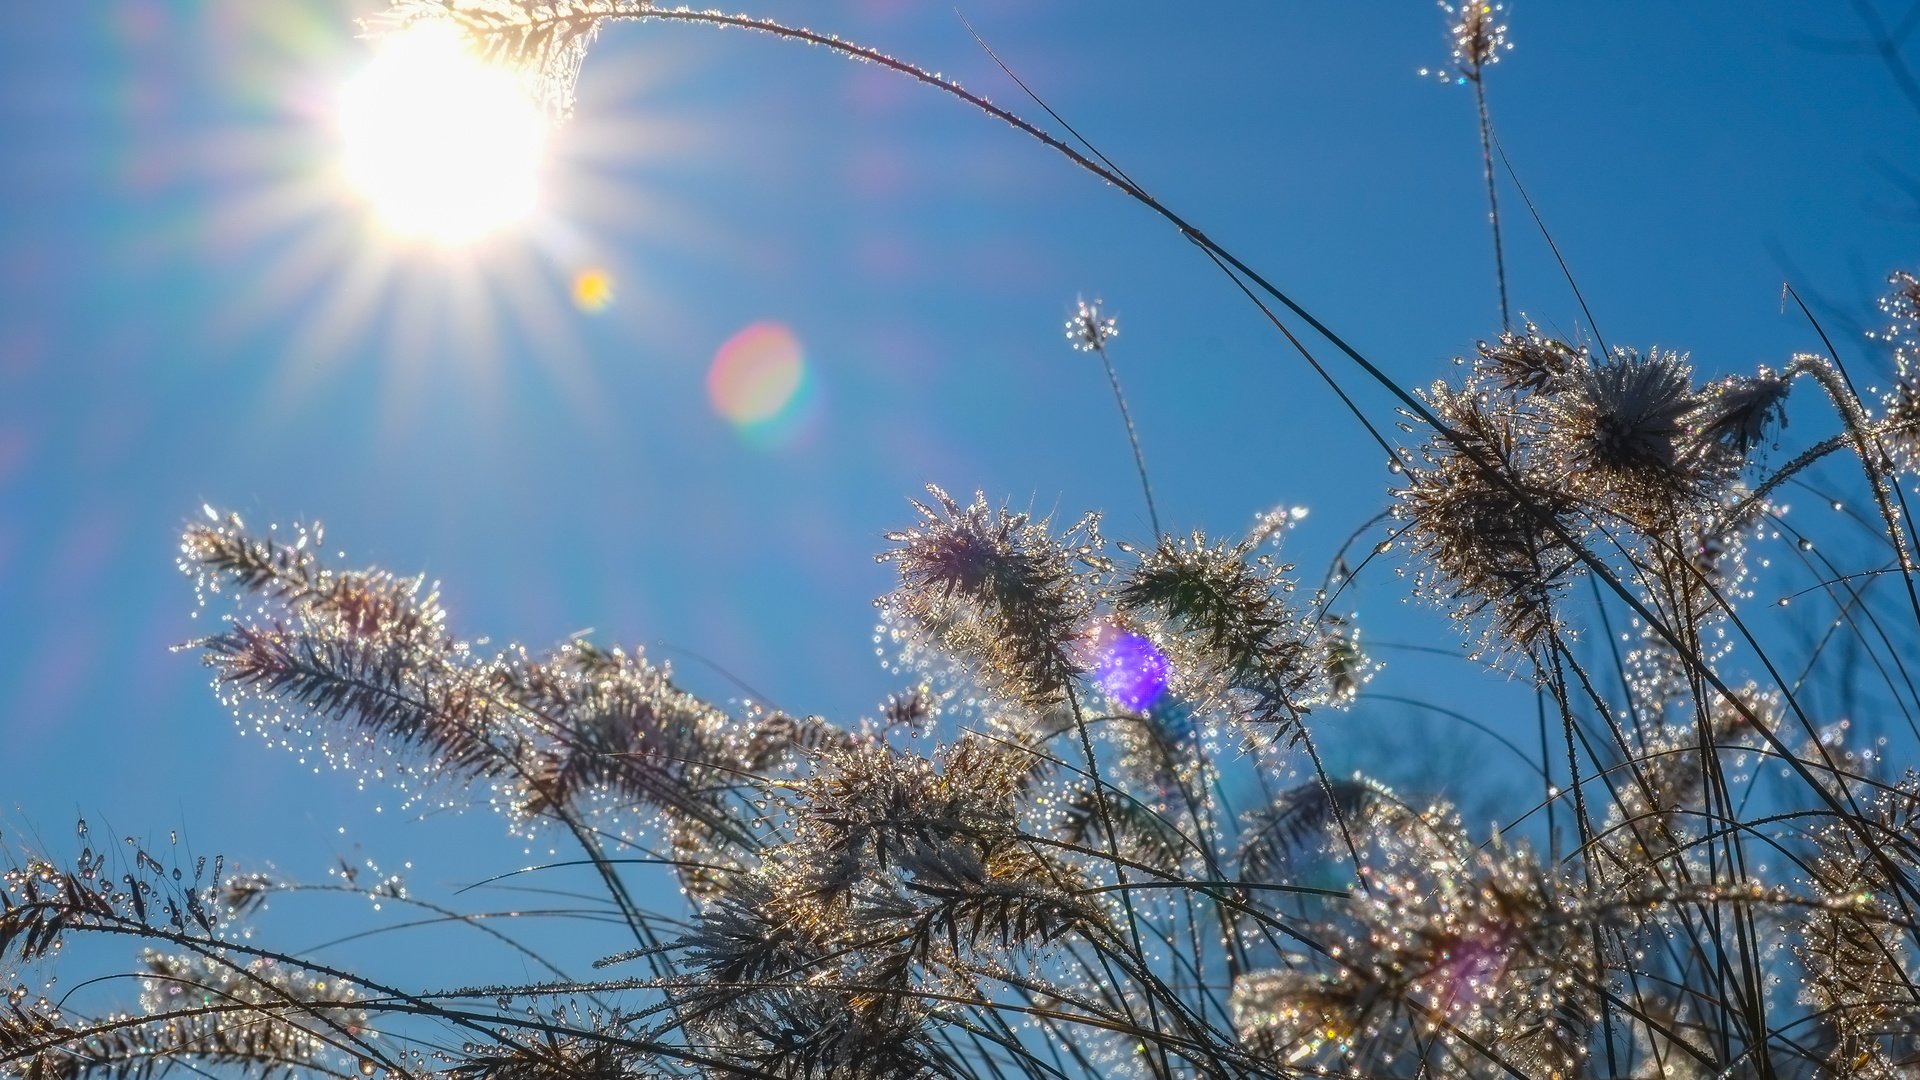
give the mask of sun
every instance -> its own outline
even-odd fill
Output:
[[[581,115],[562,117],[521,67],[488,64],[453,20],[375,21],[363,37],[349,29],[373,0],[251,0],[234,8],[210,76],[236,111],[172,153],[209,164],[213,184],[191,223],[156,220],[156,244],[177,234],[201,238],[198,253],[232,285],[207,330],[217,348],[274,358],[249,407],[262,415],[309,408],[365,376],[377,381],[353,406],[375,438],[399,437],[456,396],[463,416],[507,418],[530,370],[582,424],[617,431],[618,415],[600,385],[616,369],[591,343],[614,335],[663,350],[688,330],[671,281],[680,268],[751,243],[709,215],[706,203],[667,194],[652,181],[712,176],[721,118],[673,97],[679,85],[708,76],[700,58],[637,34],[622,42],[630,62],[598,66]]]
[[[517,75],[476,57],[458,26],[444,22],[422,22],[382,39],[373,62],[343,89],[338,116],[346,178],[391,235],[449,246],[461,246],[528,220],[537,207],[548,121]]]

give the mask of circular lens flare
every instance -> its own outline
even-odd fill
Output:
[[[422,22],[382,39],[376,59],[345,88],[339,107],[345,171],[350,184],[368,201],[384,227],[398,236],[454,245],[470,242],[525,219],[535,207],[547,121],[514,73],[486,63],[472,53],[462,32],[450,23]]]
[[[755,323],[734,335],[718,349],[707,376],[708,394],[715,411],[751,441],[763,445],[783,444],[799,432],[810,415],[812,399],[805,355],[799,342],[790,329],[776,322]]]
[[[1092,677],[1109,699],[1122,708],[1136,712],[1143,712],[1155,706],[1166,693],[1172,672],[1168,658],[1146,636],[1102,622],[1089,632],[1084,648],[1089,655]]]
[[[580,311],[591,314],[602,312],[612,304],[615,298],[615,282],[611,273],[601,268],[588,268],[576,274],[572,285],[573,302]]]

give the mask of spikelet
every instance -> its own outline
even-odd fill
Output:
[[[1541,334],[1534,322],[1528,321],[1521,332],[1503,331],[1495,342],[1478,342],[1474,366],[1475,375],[1507,392],[1537,392],[1566,377],[1570,372],[1590,362],[1590,356],[1586,349]]]
[[[1283,883],[1294,881],[1306,858],[1324,852],[1335,839],[1337,827],[1342,823],[1353,832],[1367,835],[1383,825],[1385,818],[1403,812],[1388,790],[1369,780],[1355,779],[1322,784],[1317,781],[1300,784],[1274,795],[1265,807],[1250,812],[1238,843],[1238,864],[1243,878],[1254,881]]]
[[[1697,396],[1698,407],[1689,419],[1695,451],[1709,467],[1736,471],[1743,468],[1779,427],[1785,426],[1785,401],[1791,387],[1787,377],[1763,366],[1752,376],[1729,376],[1706,385]]]
[[[747,844],[750,832],[738,793],[741,775],[781,775],[807,753],[849,743],[850,735],[819,718],[796,719],[752,709],[743,721],[678,688],[667,668],[651,663],[644,653],[572,641],[542,657],[517,646],[483,657],[452,636],[437,596],[420,578],[400,579],[378,571],[334,571],[315,555],[319,529],[297,529],[294,543],[251,536],[237,518],[212,515],[214,524],[192,526],[183,540],[181,568],[198,580],[203,601],[238,590],[225,630],[196,642],[225,701],[266,740],[400,788],[408,804],[432,798],[454,807],[481,793],[522,833],[544,821],[625,820],[640,828],[661,822],[674,845],[699,861],[724,865],[726,848]]]
[[[1886,327],[1870,335],[1892,347],[1895,367],[1892,384],[1881,399],[1882,445],[1888,449],[1894,466],[1911,474],[1920,474],[1920,278],[1906,271],[1897,271],[1888,278],[1893,291],[1880,299],[1879,307],[1889,321]]]
[[[604,21],[638,15],[653,7],[648,0],[392,0],[387,11],[363,21],[364,30],[372,36],[399,32],[423,22],[451,22],[461,29],[478,57],[517,73],[530,94],[555,118],[564,118],[572,112],[578,78],[589,46]]]
[[[1450,34],[1453,46],[1453,64],[1462,76],[1477,81],[1485,69],[1499,62],[1503,53],[1513,48],[1507,37],[1508,29],[1504,22],[1505,5],[1484,0],[1469,0],[1456,4],[1442,1],[1441,6],[1450,18]]]
[[[762,852],[760,866],[733,878],[677,946],[698,975],[678,990],[680,1019],[725,1057],[782,1076],[918,1076],[932,1067],[925,1043],[929,1010],[917,998],[925,990],[976,995],[973,971],[996,971],[1072,932],[1114,940],[1104,912],[1081,898],[1086,879],[1075,867],[1022,839],[1015,813],[1026,769],[1018,754],[980,739],[964,738],[925,758],[869,743],[823,754],[820,770],[796,784],[788,810],[793,824],[788,840]]]
[[[1574,366],[1547,387],[1542,418],[1541,467],[1551,475],[1564,477],[1568,493],[1602,517],[1617,516],[1643,531],[1663,531],[1689,511],[1700,508],[1714,478],[1691,448],[1689,420],[1700,411],[1685,356],[1657,350],[1644,354],[1622,349],[1600,362]]]
[[[147,1016],[167,1016],[184,1011],[189,1015],[171,1027],[174,1054],[216,1060],[312,1063],[327,1055],[330,1046],[359,1035],[367,1028],[368,1016],[356,1003],[361,995],[352,984],[301,971],[273,958],[167,953],[147,948],[141,958],[147,974],[141,980],[140,1007]],[[249,1006],[248,1010],[193,1015],[193,1007],[211,1001]]]
[[[1423,839],[1408,831],[1405,848],[1383,861],[1371,861],[1364,871],[1371,889],[1351,918],[1316,929],[1316,939],[1335,943],[1327,956],[1294,956],[1289,968],[1246,975],[1234,983],[1232,1006],[1237,1032],[1248,1046],[1306,1070],[1347,1071],[1365,1075],[1372,1064],[1408,1058],[1412,1075],[1498,1075],[1492,1055],[1525,1076],[1582,1076],[1591,1034],[1593,968],[1591,946],[1565,883],[1550,876],[1526,850],[1497,847],[1470,856],[1440,836]]]
[[[1823,900],[1800,920],[1795,951],[1805,972],[1800,995],[1833,1032],[1827,1062],[1832,1075],[1875,1079],[1903,1075],[1911,1063],[1910,1042],[1920,1034],[1920,992],[1914,988],[1917,971],[1895,884],[1888,876],[1888,866],[1905,876],[1920,868],[1913,839],[1920,817],[1920,778],[1910,771],[1898,786],[1879,793],[1864,817],[1880,840],[1877,851],[1866,848],[1855,830],[1840,824],[1829,825],[1818,833],[1819,851],[1810,871]]]
[[[1295,586],[1285,575],[1290,569],[1248,543],[1210,543],[1198,530],[1185,539],[1166,537],[1123,574],[1114,597],[1119,608],[1135,617],[1163,622],[1169,629],[1165,645],[1183,695],[1207,706],[1223,705],[1236,720],[1271,740],[1289,741],[1300,736],[1305,715],[1332,700],[1323,646],[1310,624],[1286,605],[1285,598]]]
[[[1565,539],[1581,530],[1575,499],[1538,467],[1519,412],[1511,401],[1472,389],[1457,390],[1436,382],[1425,395],[1429,407],[1453,437],[1435,437],[1421,449],[1425,465],[1408,468],[1406,486],[1396,491],[1396,513],[1405,523],[1399,535],[1422,565],[1417,579],[1419,590],[1465,624],[1486,618],[1481,641],[1497,651],[1536,649],[1561,625],[1557,599],[1584,569]]]
[[[929,487],[933,504],[913,503],[921,519],[914,527],[887,535],[896,547],[878,557],[898,569],[901,586],[878,603],[902,636],[961,660],[989,694],[1041,713],[1059,705],[1084,670],[1075,645],[1094,605],[1094,578],[1107,567],[1095,516],[1084,517],[1056,538],[1043,521],[989,507],[980,493],[964,508],[938,487]]]
[[[1101,301],[1097,299],[1090,302],[1083,299],[1077,302],[1075,313],[1065,323],[1065,336],[1075,351],[1097,351],[1103,349],[1107,343],[1118,336],[1117,320],[1104,314]]]

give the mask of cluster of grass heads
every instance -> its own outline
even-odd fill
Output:
[[[197,645],[225,702],[268,737],[429,801],[489,803],[514,835],[572,844],[601,889],[582,925],[600,959],[595,979],[571,977],[485,920],[373,882],[373,894],[489,933],[552,978],[479,986],[395,986],[259,944],[246,927],[257,907],[299,884],[132,851],[130,864],[84,844],[77,857],[18,852],[0,884],[0,1076],[140,1078],[166,1071],[509,1080],[711,1077],[1900,1077],[1920,1068],[1920,776],[1906,767],[1920,748],[1920,583],[1906,482],[1920,469],[1920,281],[1896,272],[1883,305],[1892,389],[1865,397],[1833,348],[1732,377],[1698,378],[1682,354],[1555,338],[1524,322],[1482,342],[1454,381],[1403,389],[1246,264],[1143,191],[1090,146],[1053,135],[913,66],[830,37],[754,18],[612,0],[397,0],[390,23],[449,18],[563,109],[595,29],[608,18],[675,19],[751,28],[884,64],[1011,122],[1178,226],[1337,390],[1348,371],[1392,389],[1404,413],[1367,423],[1395,464],[1384,511],[1354,542],[1368,552],[1305,586],[1276,553],[1284,512],[1238,539],[1165,532],[1146,488],[1155,536],[1109,542],[1096,515],[1059,523],[934,489],[879,557],[899,573],[881,622],[908,686],[869,718],[842,721],[698,699],[644,654],[573,641],[544,654],[462,641],[424,580],[328,565],[315,529],[258,532],[214,511],[184,534],[180,564],[226,621]],[[1446,804],[1321,765],[1373,669],[1339,600],[1353,576],[1393,565],[1460,624],[1462,661],[1495,666],[1536,689],[1537,714],[1504,726],[1538,729],[1537,787],[1491,830]],[[93,935],[142,949],[138,1003],[50,999],[34,987],[69,942]],[[1817,584],[1820,636],[1803,648],[1751,601],[1758,576],[1791,570]],[[1859,474],[1818,537],[1782,512],[1778,497],[1830,458]],[[1506,45],[1497,7],[1452,8],[1457,75],[1477,88]],[[643,864],[678,875],[684,907],[651,911],[634,888]],[[1067,337],[1105,361],[1114,323],[1083,304]],[[1790,408],[1834,434],[1767,461]],[[1498,253],[1491,115],[1476,92]]]

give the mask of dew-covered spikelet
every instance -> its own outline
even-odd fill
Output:
[[[1060,704],[1086,667],[1076,646],[1093,612],[1099,577],[1108,567],[1096,516],[1086,516],[1055,537],[1046,521],[988,506],[982,494],[964,507],[938,488],[930,488],[932,503],[914,502],[921,521],[887,537],[896,546],[879,557],[897,568],[901,586],[879,603],[888,625],[904,649],[955,658],[977,686],[991,697],[1041,715]]]
[[[1561,625],[1557,601],[1584,568],[1567,541],[1579,528],[1576,502],[1555,477],[1543,473],[1521,418],[1511,402],[1474,389],[1458,390],[1437,383],[1427,391],[1426,404],[1450,435],[1433,439],[1422,448],[1423,464],[1407,468],[1406,485],[1397,491],[1396,511],[1404,523],[1398,535],[1416,561],[1419,590],[1465,623],[1486,620],[1482,642],[1496,649],[1534,649]]]
[[[578,79],[587,51],[603,22],[639,14],[653,7],[649,0],[392,0],[389,9],[362,22],[367,33],[376,36],[400,32],[422,23],[452,23],[464,33],[478,57],[518,72],[532,97],[555,117],[566,117],[573,109]]]
[[[1689,419],[1698,412],[1690,368],[1682,355],[1655,350],[1645,355],[1623,350],[1602,361],[1572,367],[1541,395],[1541,465],[1551,475],[1565,477],[1568,492],[1585,506],[1603,514],[1615,514],[1645,531],[1659,530],[1700,504],[1712,479],[1690,444]]]
[[[1362,871],[1368,891],[1356,906],[1314,928],[1309,940],[1327,943],[1323,954],[1290,954],[1283,969],[1246,974],[1234,982],[1235,1025],[1245,1043],[1300,1068],[1366,1076],[1404,1068],[1414,1075],[1470,1076],[1519,1075],[1573,1077],[1583,1075],[1589,1050],[1597,970],[1588,921],[1580,914],[1577,888],[1547,871],[1524,849],[1493,848],[1473,854],[1430,812],[1373,852]]]
[[[679,990],[681,1020],[709,1037],[726,1058],[788,1075],[918,1077],[931,1070],[928,993],[978,998],[993,973],[1018,971],[1064,935],[1086,936],[1110,948],[1116,935],[1103,906],[1081,897],[1087,881],[1080,869],[1021,829],[1025,754],[986,740],[966,737],[925,757],[874,744],[830,753],[785,801],[789,838],[760,852],[758,866],[733,878],[680,944],[695,976]]]
[[[1452,47],[1449,65],[1437,69],[1423,68],[1420,75],[1438,77],[1442,82],[1463,81],[1480,81],[1486,68],[1496,65],[1512,47],[1506,22],[1506,5],[1485,0],[1438,0],[1438,5],[1446,21],[1449,40]]]
[[[1888,324],[1871,335],[1891,348],[1894,365],[1891,382],[1881,398],[1882,443],[1891,453],[1894,465],[1910,475],[1920,474],[1920,279],[1910,272],[1899,271],[1889,276],[1890,292],[1879,299],[1879,307]]]
[[[1544,335],[1529,322],[1523,329],[1480,344],[1463,387],[1434,383],[1423,399],[1438,426],[1430,430],[1397,496],[1396,512],[1405,523],[1398,535],[1414,557],[1420,591],[1482,630],[1481,642],[1494,652],[1535,650],[1569,623],[1561,609],[1566,590],[1600,559],[1623,559],[1611,570],[1703,618],[1728,599],[1710,587],[1712,564],[1764,506],[1744,499],[1739,480],[1783,420],[1790,376],[1766,369],[1697,386],[1683,354],[1618,349],[1605,356]]]
[[[1252,543],[1210,542],[1197,530],[1186,538],[1164,538],[1121,573],[1113,596],[1118,607],[1130,615],[1166,626],[1165,651],[1175,674],[1173,685],[1181,695],[1208,707],[1221,707],[1262,740],[1288,742],[1302,734],[1304,718],[1316,707],[1333,703],[1339,696],[1331,683],[1334,670],[1318,627],[1287,605],[1293,586],[1289,565],[1279,563]]]
[[[1920,777],[1909,771],[1902,782],[1877,794],[1861,820],[1870,827],[1864,840],[1860,830],[1837,823],[1824,826],[1817,835],[1817,855],[1808,869],[1816,899],[1798,923],[1795,950],[1805,974],[1799,994],[1830,1035],[1825,1064],[1835,1076],[1879,1079],[1912,1074],[1920,1041],[1920,966],[1915,963],[1911,933],[1903,926],[1911,897],[1896,879],[1920,869]]]
[[[311,1063],[334,1049],[348,1048],[367,1031],[368,1015],[357,1003],[361,993],[352,984],[294,968],[274,958],[170,953],[148,948],[141,959],[147,973],[141,982],[140,1007],[145,1016],[169,1019],[164,1026],[172,1053],[217,1061],[273,1059],[292,1066]],[[195,1014],[194,1007],[215,1002],[244,1007],[212,1014]]]
[[[183,539],[181,566],[197,583],[203,607],[233,594],[225,628],[198,641],[222,699],[260,736],[311,761],[397,788],[405,805],[465,806],[480,794],[523,832],[547,822],[573,828],[588,819],[645,830],[664,825],[672,846],[709,863],[749,838],[741,777],[779,774],[805,754],[848,744],[853,736],[814,716],[800,719],[749,705],[738,718],[678,688],[668,669],[635,652],[573,640],[543,656],[516,645],[487,656],[452,636],[436,593],[419,578],[400,579],[380,571],[341,571],[325,566],[317,552],[323,536],[318,527],[295,528],[292,542],[248,533],[238,519],[210,514],[211,524],[194,524]]]

